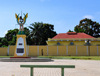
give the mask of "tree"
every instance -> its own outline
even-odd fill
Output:
[[[24,27],[25,35],[26,35],[26,39],[27,45],[32,45],[33,42],[30,35],[30,30],[26,27]]]
[[[15,45],[16,41],[16,36],[18,32],[18,29],[14,29],[12,30],[8,30],[7,34],[5,36],[6,40],[7,38],[8,44],[9,45]]]
[[[12,30],[8,30],[8,31],[4,38],[6,38],[8,42],[8,45],[15,45],[18,32],[18,29],[14,29]],[[26,37],[27,42],[29,45],[29,36],[30,32],[28,28],[25,27],[24,29]]]
[[[8,46],[8,42],[6,38],[2,37],[0,37],[0,47],[7,47]]]
[[[79,32],[83,32],[89,35],[96,37],[100,37],[100,24],[96,22],[95,22],[90,19],[84,18],[86,19],[81,20],[79,24],[80,25],[76,25],[74,28],[74,31],[78,33]]]
[[[48,38],[51,38],[55,36],[56,34],[56,32],[54,30],[54,25],[50,24],[48,24],[40,22],[36,22],[32,24],[30,24],[32,25],[28,27],[32,30],[29,31],[31,31],[30,36],[31,34],[31,38],[34,44],[37,45],[46,45],[46,40],[48,40]]]
[[[0,43],[1,41],[0,46],[1,47],[3,47],[8,46],[8,42],[6,38],[1,38]]]
[[[69,32],[73,32],[73,31],[69,29],[68,33]]]

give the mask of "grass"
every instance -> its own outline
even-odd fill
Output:
[[[85,60],[100,60],[100,56],[38,56],[38,58],[45,58],[58,59],[72,59]],[[14,56],[0,56],[0,58],[9,58]]]
[[[45,58],[58,59],[73,59],[86,60],[100,60],[100,56],[39,56],[39,58]]]
[[[0,56],[0,58],[9,58],[14,56]]]

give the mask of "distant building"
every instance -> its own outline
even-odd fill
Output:
[[[47,44],[50,45],[100,45],[100,38],[95,38],[87,34],[83,33],[69,32],[65,33],[62,33],[58,34],[52,38],[48,38]]]

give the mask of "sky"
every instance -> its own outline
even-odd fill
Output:
[[[8,30],[13,30],[11,29],[19,28],[19,24],[18,26],[16,20],[15,16],[15,12],[17,14],[21,13],[21,11],[26,14],[27,13],[28,13],[28,17],[25,25],[23,26],[25,27],[29,27],[30,25],[31,24],[35,22],[40,22],[52,24],[54,25],[54,31],[56,31],[58,33],[66,33],[70,28],[70,30],[74,30],[74,27],[79,24],[79,21],[85,18],[87,18],[92,19],[92,20],[97,22],[100,23],[100,0],[0,0],[0,37],[4,37]]]

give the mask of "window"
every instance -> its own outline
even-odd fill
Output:
[[[74,45],[74,43],[72,42],[70,42],[70,45]]]
[[[58,41],[57,45],[61,45]]]
[[[89,41],[88,40],[86,44],[89,45],[90,45]]]
[[[90,40],[86,40],[88,41],[85,41],[85,45],[89,45],[87,46],[91,45],[91,41]]]

